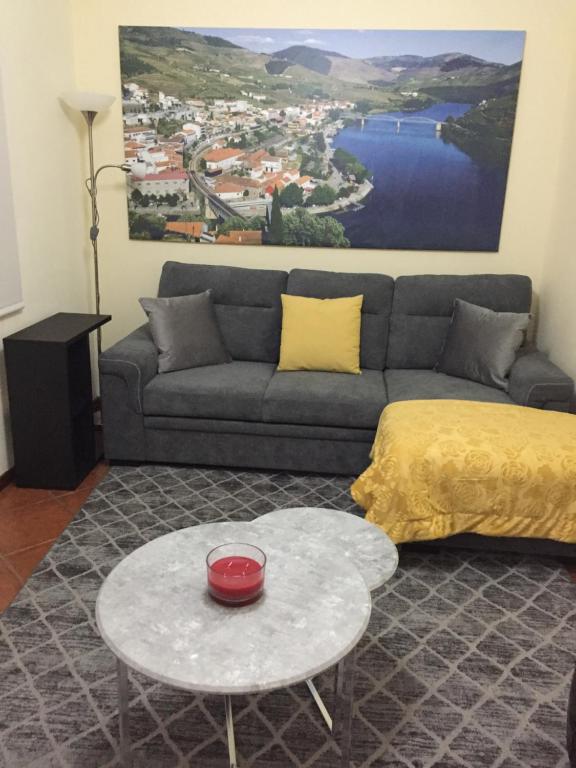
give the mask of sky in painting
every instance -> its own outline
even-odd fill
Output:
[[[271,53],[293,45],[303,45],[337,52],[353,58],[365,58],[377,56],[393,56],[406,54],[426,56],[455,52],[469,54],[489,61],[510,64],[520,61],[522,56],[525,32],[516,31],[373,30],[274,29],[228,28],[186,28],[201,34],[222,37],[236,44],[254,51]]]

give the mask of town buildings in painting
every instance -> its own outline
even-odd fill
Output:
[[[274,191],[280,193],[293,184],[295,198],[313,215],[345,208],[361,200],[372,189],[369,179],[358,182],[353,174],[344,174],[332,165],[331,138],[343,119],[333,115],[352,114],[355,104],[348,101],[314,99],[282,110],[266,106],[266,96],[249,90],[242,100],[215,99],[212,103],[196,99],[182,100],[162,92],[153,93],[134,82],[123,84],[125,160],[130,164],[145,163],[147,172],[141,179],[136,175],[129,176],[129,205],[132,212],[131,233],[138,239],[158,239],[162,225],[158,217],[165,218],[162,239],[231,244],[261,244],[270,222]],[[316,162],[324,179],[301,173],[302,148],[308,142],[314,142]],[[320,185],[334,191],[332,195],[324,189],[324,204],[305,205]],[[180,124],[174,132],[161,133],[162,120]],[[265,138],[255,135],[262,126],[272,135]],[[241,219],[254,226],[245,229]],[[241,230],[229,228],[229,220]]]

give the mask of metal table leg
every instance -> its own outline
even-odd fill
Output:
[[[332,731],[333,727],[333,719],[329,714],[326,706],[312,680],[307,678],[306,683],[323,718],[327,725],[329,730]]]
[[[351,743],[353,715],[353,706],[354,700],[353,695],[356,652],[354,648],[339,664],[337,683],[336,702],[336,710],[334,735],[341,752],[341,768],[350,768],[351,752]]]
[[[327,708],[318,691],[312,679],[307,679],[306,683],[329,730],[332,732],[333,728],[333,722],[338,719],[338,686],[340,667],[340,663],[334,667],[334,696],[333,713],[331,717],[328,712]]]
[[[340,702],[339,695],[339,682],[341,678],[340,671],[341,664],[337,664],[335,668],[334,674],[333,703],[333,710],[332,715],[333,721],[339,721],[339,706]]]
[[[132,758],[130,746],[129,717],[128,707],[129,701],[129,687],[127,667],[120,659],[117,659],[118,690],[119,702],[119,719],[120,749],[123,768],[131,768],[132,764]]]
[[[230,768],[237,768],[236,753],[234,729],[232,705],[231,696],[225,696],[226,727],[227,731],[227,736],[229,756]]]

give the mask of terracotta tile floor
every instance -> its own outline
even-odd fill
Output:
[[[12,601],[39,562],[81,507],[93,488],[108,473],[108,465],[101,461],[76,490],[71,492],[21,488],[11,485],[0,491],[0,613],[4,610]]]

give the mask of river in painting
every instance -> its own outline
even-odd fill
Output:
[[[363,125],[359,122],[340,131],[333,141],[333,147],[346,150],[356,156],[373,174],[374,189],[364,200],[361,210],[349,210],[335,216],[344,226],[352,247],[374,247],[394,249],[494,251],[498,249],[506,183],[506,168],[492,166],[473,159],[453,144],[442,138],[438,125],[449,116],[456,119],[467,111],[471,105],[458,103],[440,103],[418,112],[395,112],[367,116]]]

